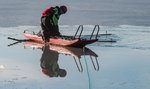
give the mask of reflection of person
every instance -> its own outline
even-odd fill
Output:
[[[58,61],[59,53],[56,52],[49,49],[50,46],[48,45],[49,46],[44,46],[43,51],[43,53],[41,59],[41,64],[42,72],[46,75],[50,77],[56,77],[60,76],[61,77],[65,77],[67,73],[66,70],[62,69],[60,69],[58,63],[57,64]]]
[[[67,7],[65,6],[59,6],[61,7],[57,6],[55,7],[51,7],[47,8],[42,12],[41,23],[42,30],[43,30],[44,39],[47,43],[49,41],[49,37],[52,36],[60,36],[59,27],[58,26],[58,22],[60,15],[65,14],[67,11]]]

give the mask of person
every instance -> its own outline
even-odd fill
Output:
[[[42,13],[41,22],[41,27],[43,31],[43,35],[44,37],[43,38],[45,42],[49,42],[49,38],[52,36],[60,36],[61,35],[59,31],[58,22],[60,15],[65,14],[67,11],[67,7],[63,5],[63,6],[58,7],[60,6],[46,8]]]
[[[41,64],[40,65],[42,69],[43,74],[44,74],[49,77],[51,78],[54,77],[65,77],[67,73],[65,69],[63,69],[59,68],[58,62],[59,54],[58,52],[51,50],[50,49],[50,45],[45,45],[43,48],[43,53],[41,59],[41,63],[40,61]]]

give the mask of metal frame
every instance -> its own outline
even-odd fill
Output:
[[[100,29],[99,25],[95,25],[90,37],[90,41],[91,40],[96,29],[97,27],[97,32],[95,38],[96,40]],[[78,34],[80,29],[81,29],[78,39],[80,39],[81,36],[83,31],[83,25],[79,25],[79,26],[74,36],[75,39],[77,35]]]
[[[99,25],[95,25],[95,26],[91,35],[90,40],[91,40],[93,36],[93,32],[94,34],[96,27],[97,29],[97,33],[95,38],[96,40],[100,29]]]
[[[35,34],[35,32],[34,31],[26,30],[25,29],[23,33],[26,33],[28,31],[28,32],[32,32],[34,36]]]

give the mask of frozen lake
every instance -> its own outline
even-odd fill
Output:
[[[45,57],[50,58],[44,63],[54,63],[60,69],[65,71],[60,73],[63,75],[60,75],[57,71],[53,74],[48,76],[45,72],[42,72],[43,68],[41,65],[41,60],[43,53],[42,46],[35,45],[28,43],[21,43],[8,47],[8,45],[13,43],[16,41],[8,40],[7,37],[11,37],[23,39],[25,38],[20,34],[26,29],[30,29],[36,31],[41,28],[38,26],[21,26],[17,27],[0,27],[0,40],[2,40],[0,47],[0,88],[3,89],[48,89],[52,88],[59,89],[101,89],[143,89],[149,89],[150,77],[150,70],[149,72],[150,62],[149,58],[150,52],[150,44],[149,46],[150,41],[149,36],[150,36],[149,27],[137,26],[101,26],[101,32],[105,32],[106,30],[114,35],[107,37],[108,38],[110,37],[118,41],[115,43],[99,43],[99,42],[86,46],[91,51],[83,51],[80,49],[77,50],[73,49],[69,49],[62,47],[56,47],[50,46],[50,49],[46,55],[45,53]],[[66,34],[72,35],[77,27],[77,26],[68,25],[62,26],[64,25],[60,26],[61,33]],[[86,31],[85,34],[89,34],[94,25],[86,25],[84,27]],[[63,49],[65,51],[59,51]],[[51,58],[57,58],[52,60]],[[91,54],[92,60],[90,57]],[[105,39],[105,37],[102,38]]]

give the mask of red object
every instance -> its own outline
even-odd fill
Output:
[[[86,47],[85,46],[83,50],[83,48],[70,47],[66,47],[53,45],[49,45],[49,49],[59,53],[60,54],[67,54],[75,57],[79,59],[80,59],[82,55],[88,55],[96,57],[98,57],[98,55],[88,48]],[[42,49],[44,46],[44,44],[37,42],[25,41],[27,42],[23,42],[24,47],[27,48],[25,47],[29,48],[27,47],[36,48],[38,49],[38,48]]]
[[[52,75],[48,74],[46,70],[44,69],[42,69],[42,73],[49,77],[52,77]]]
[[[42,13],[42,16],[50,16],[53,11],[53,8],[55,7],[48,7],[50,8],[46,8]]]
[[[50,40],[49,43],[53,45],[69,46],[73,47],[77,47],[81,48],[88,44],[90,44],[96,42],[98,39],[85,40],[77,39],[68,40],[64,39],[57,37],[59,38],[55,37],[53,37],[48,40]],[[24,36],[28,39],[33,41],[38,42],[44,43],[44,39],[43,41],[42,36],[34,35],[27,33],[23,33]]]

